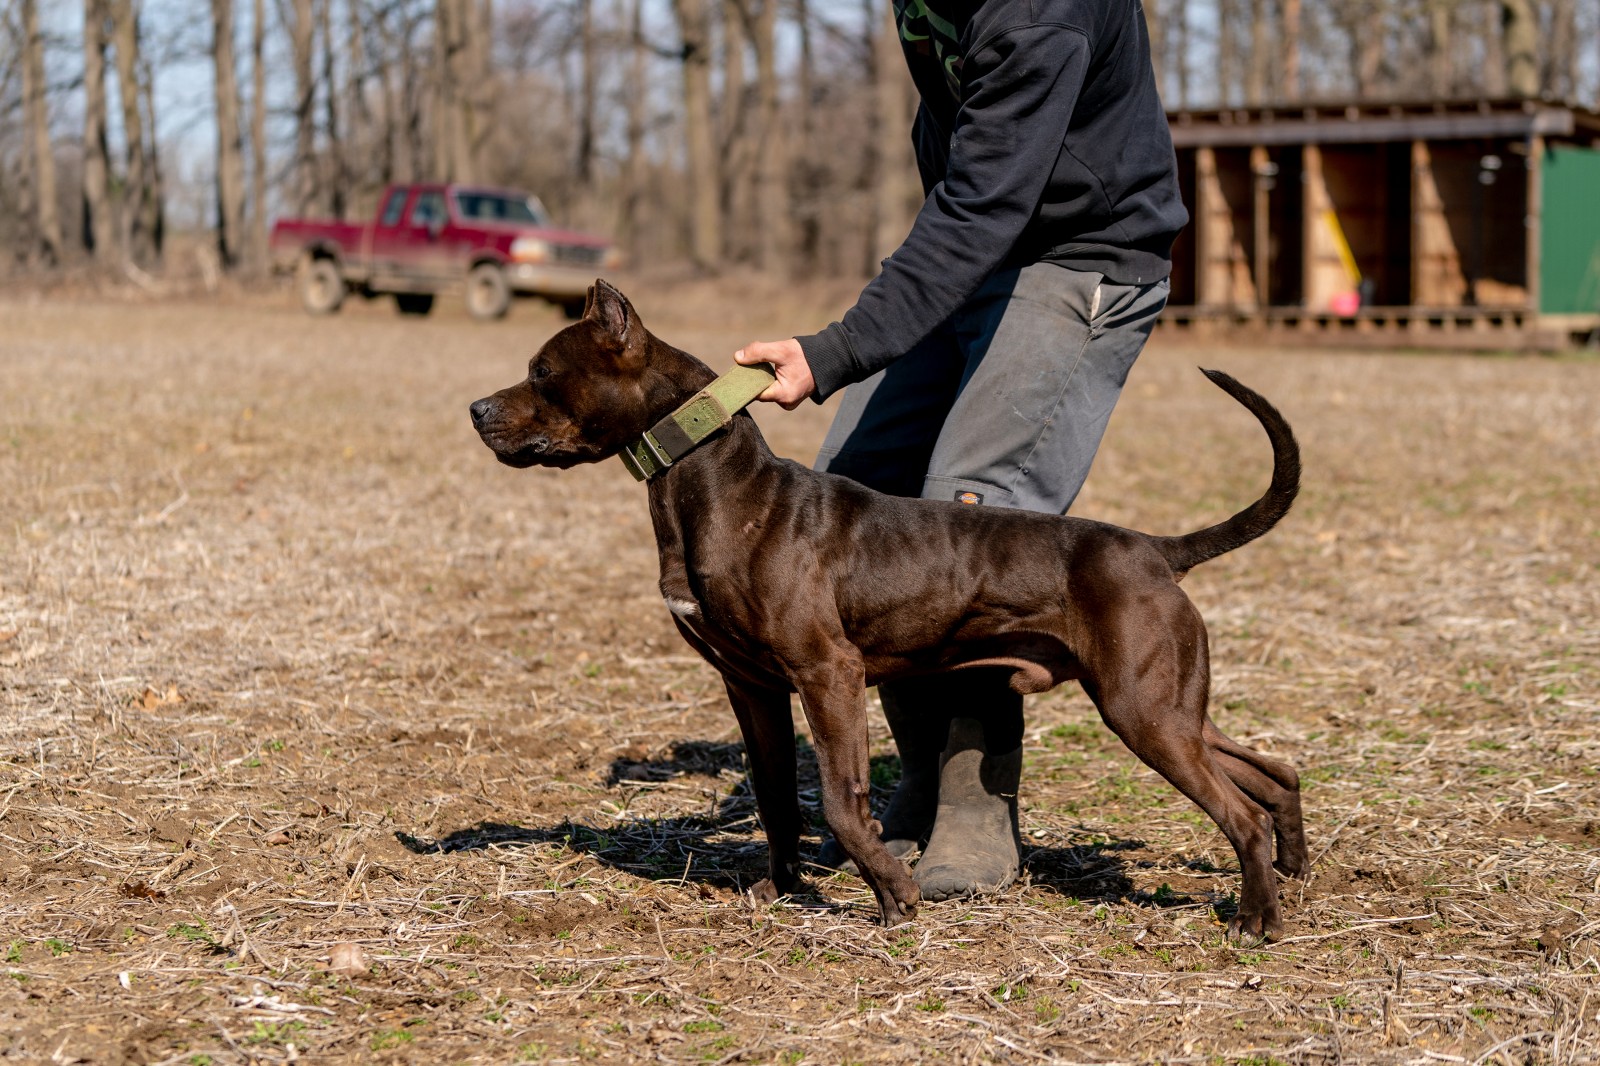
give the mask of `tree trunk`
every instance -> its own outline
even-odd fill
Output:
[[[150,194],[146,202],[146,218],[144,229],[149,234],[153,250],[157,260],[163,255],[165,230],[164,195],[164,182],[160,161],[158,140],[154,133],[157,129],[153,87],[154,77],[147,56],[141,64],[140,80],[144,119],[144,128],[152,132],[146,141],[145,172],[147,176]]]
[[[1179,0],[1173,5],[1171,37],[1172,64],[1175,69],[1177,83],[1178,105],[1179,109],[1187,109],[1190,105],[1189,82],[1189,51],[1190,47],[1189,26],[1187,15],[1187,0]]]
[[[1238,78],[1237,20],[1237,6],[1242,0],[1217,0],[1218,68],[1217,88],[1218,96],[1215,106],[1224,107],[1232,106],[1235,100],[1232,89]]]
[[[714,272],[719,264],[722,245],[718,170],[712,114],[710,24],[707,0],[673,0],[683,45],[682,50],[685,142],[690,200],[690,250],[692,262],[702,271]]]
[[[265,137],[266,115],[264,55],[265,29],[265,0],[253,0],[252,38],[251,43],[252,65],[252,106],[250,131],[251,153],[251,192],[250,196],[252,228],[251,254],[253,269],[264,272],[269,263],[266,187],[266,152]]]
[[[293,214],[303,217],[311,213],[318,194],[318,184],[315,172],[314,113],[315,100],[314,55],[314,14],[311,0],[292,0],[292,17],[280,7],[280,14],[289,19],[287,29],[290,40],[295,89],[293,111],[296,136],[292,183],[293,189]]]
[[[324,166],[324,182],[329,191],[329,205],[333,218],[344,219],[347,207],[347,180],[345,160],[346,151],[345,138],[341,136],[340,95],[338,89],[334,59],[335,45],[332,23],[332,0],[321,0],[318,17],[322,46],[321,60],[326,148]]]
[[[895,251],[907,235],[909,228],[908,206],[920,185],[908,130],[914,117],[914,92],[904,60],[899,31],[892,4],[880,4],[882,13],[874,40],[874,88],[878,169],[875,191],[875,221],[870,266],[875,274],[879,263]]]
[[[616,231],[619,244],[631,253],[637,254],[640,231],[639,207],[644,197],[647,178],[643,144],[647,119],[646,78],[648,57],[643,36],[643,0],[631,0],[630,15],[629,58],[624,84],[626,116],[625,136],[627,149]]]
[[[754,160],[748,120],[749,97],[745,68],[745,46],[747,38],[754,35],[749,0],[721,0],[722,55],[723,59],[721,107],[717,110],[720,169],[719,200],[723,235],[727,244],[722,253],[726,259],[743,260],[754,254],[749,239],[751,235],[745,216]]]
[[[39,32],[35,0],[22,0],[22,73],[23,95],[32,151],[32,193],[38,257],[45,265],[54,266],[61,262],[63,241],[57,199],[55,164],[49,130],[42,38]]]
[[[103,264],[111,262],[115,249],[115,229],[109,193],[109,165],[106,129],[107,104],[105,86],[105,0],[85,0],[84,55],[85,116],[84,121],[83,199],[85,212],[84,241],[96,261]]]
[[[808,0],[795,0],[800,46],[799,95],[800,128],[799,149],[789,170],[792,211],[797,224],[797,267],[801,276],[809,277],[815,274],[820,265],[821,233],[819,201],[820,169],[817,165],[815,62]]]
[[[368,77],[365,50],[366,37],[359,0],[347,0],[346,39],[347,70],[344,86],[344,107],[346,142],[344,157],[347,192],[352,193],[363,185],[370,176],[370,167],[361,162],[369,159],[372,147],[372,114],[365,91]]]
[[[1493,98],[1506,95],[1506,67],[1502,37],[1499,24],[1501,7],[1500,0],[1478,0],[1474,21],[1483,47],[1480,74],[1469,83],[1473,91],[1479,96]]]
[[[1573,101],[1577,100],[1578,80],[1578,50],[1579,35],[1576,0],[1554,0],[1552,11],[1552,40],[1543,84],[1564,100]]]
[[[460,48],[458,22],[459,0],[438,0],[435,10],[434,78],[434,119],[433,172],[440,181],[456,178],[451,165],[457,157],[455,149],[456,129],[459,118],[456,102],[457,95],[453,81],[456,64],[455,55]]]
[[[1279,15],[1282,39],[1281,48],[1281,61],[1277,99],[1281,102],[1293,102],[1301,99],[1303,91],[1300,81],[1302,20],[1302,0],[1280,0]]]
[[[593,161],[595,152],[596,104],[596,88],[597,78],[593,16],[593,0],[578,0],[580,83],[574,175],[582,197],[590,194],[589,186],[593,176]]]
[[[150,195],[145,169],[145,148],[140,109],[138,12],[133,0],[110,0],[119,93],[122,112],[125,154],[121,220],[122,246],[133,262],[144,266],[152,260],[153,250],[150,235],[145,228],[148,218],[146,202]]]
[[[779,83],[775,56],[778,0],[761,0],[761,8],[754,22],[753,42],[757,68],[757,123],[754,183],[758,262],[762,270],[772,273],[783,272],[789,240],[783,183],[785,171],[785,146],[781,124]]]
[[[232,0],[211,0],[217,145],[217,198],[218,214],[217,245],[220,262],[224,270],[231,270],[240,263],[246,253],[244,225],[244,181],[239,94],[234,57]]]
[[[1164,81],[1168,63],[1168,53],[1165,32],[1165,21],[1158,9],[1157,0],[1144,0],[1142,5],[1145,16],[1155,82],[1159,93],[1164,92]]]
[[[1250,53],[1248,62],[1245,98],[1247,106],[1260,107],[1265,104],[1272,57],[1268,47],[1269,31],[1269,8],[1267,0],[1249,0],[1250,21],[1249,42]]]
[[[1536,97],[1540,92],[1538,57],[1538,21],[1531,0],[1500,0],[1507,91],[1512,97]]]
[[[1455,0],[1428,0],[1427,12],[1428,22],[1427,55],[1429,83],[1430,90],[1435,97],[1442,99],[1451,96],[1454,86],[1453,66],[1451,54],[1452,40],[1451,24]]]

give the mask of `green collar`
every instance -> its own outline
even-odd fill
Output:
[[[775,380],[776,374],[768,363],[749,366],[736,366],[715,380],[637,439],[629,443],[619,455],[636,481],[646,481],[677,461],[703,441],[730,424],[734,416],[749,404]]]

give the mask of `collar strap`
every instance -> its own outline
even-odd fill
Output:
[[[736,414],[756,399],[777,377],[769,363],[750,366],[736,366],[711,383],[637,439],[629,443],[619,455],[636,481],[646,481],[680,459],[700,443],[728,426]]]

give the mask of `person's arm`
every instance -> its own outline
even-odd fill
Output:
[[[1088,66],[1089,44],[1080,32],[1066,27],[1032,25],[1008,29],[981,43],[966,60],[967,90],[951,139],[945,177],[929,194],[908,237],[841,320],[816,334],[796,339],[814,382],[813,398],[820,401],[844,385],[866,378],[906,352],[954,312],[1000,267],[1034,214],[1046,182],[1057,161]]]

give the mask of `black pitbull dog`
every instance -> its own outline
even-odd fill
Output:
[[[789,693],[798,692],[817,754],[826,822],[875,894],[886,926],[909,919],[920,896],[905,864],[885,850],[870,812],[865,688],[893,678],[978,666],[1009,668],[1014,689],[1033,694],[1076,678],[1124,744],[1214,819],[1236,851],[1244,885],[1228,934],[1236,938],[1274,938],[1283,930],[1274,869],[1303,878],[1309,867],[1296,770],[1225,737],[1208,718],[1208,647],[1205,623],[1178,583],[1188,570],[1262,536],[1286,514],[1299,488],[1299,450],[1287,422],[1264,398],[1218,371],[1204,373],[1258,418],[1273,445],[1274,469],[1266,495],[1230,519],[1186,536],[1160,537],[1084,519],[886,495],[773,456],[748,412],[649,479],[648,502],[660,553],[660,589],[684,638],[722,675],[744,738],[760,816],[769,840],[769,876],[753,890],[766,903],[801,887],[795,743]],[[716,378],[704,363],[650,335],[623,294],[601,281],[591,289],[584,317],[555,335],[532,358],[526,380],[471,404],[471,417],[484,443],[507,465],[566,468],[616,457]]]

